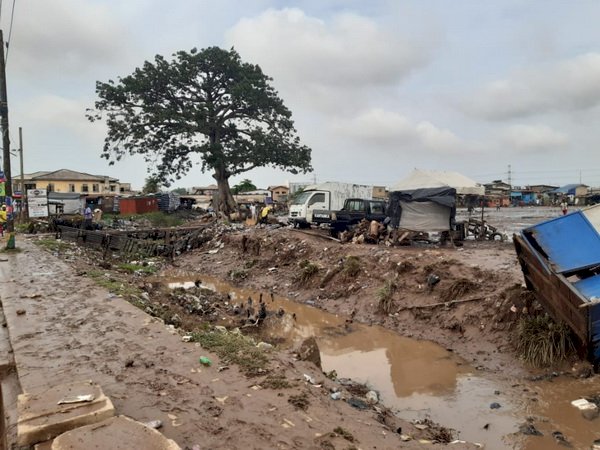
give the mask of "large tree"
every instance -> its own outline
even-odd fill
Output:
[[[124,156],[142,154],[153,169],[153,174],[165,186],[184,175],[198,162],[202,171],[212,171],[219,189],[217,208],[226,214],[237,208],[229,186],[229,178],[257,167],[270,166],[296,173],[311,171],[311,149],[301,144],[294,127],[290,112],[269,82],[273,80],[263,73],[259,66],[243,62],[235,49],[227,51],[217,47],[210,47],[202,50],[180,51],[170,61],[157,54],[153,62],[147,61],[130,75],[106,82],[96,82],[96,92],[99,98],[95,103],[95,109],[88,111],[87,117],[92,121],[105,119],[108,127],[102,156],[113,164]]]
[[[241,182],[234,186],[233,185],[232,191],[234,194],[238,194],[244,192],[253,191],[257,189],[256,185],[254,185],[250,179],[243,179]]]

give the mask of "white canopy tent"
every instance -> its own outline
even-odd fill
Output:
[[[449,187],[455,189],[457,194],[462,195],[470,194],[473,195],[485,195],[485,187],[471,179],[457,172],[424,170],[414,169],[408,177],[400,181],[391,187],[390,191],[408,191],[417,189],[421,189],[441,187]]]

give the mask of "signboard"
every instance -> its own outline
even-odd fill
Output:
[[[48,208],[47,191],[44,189],[33,189],[27,190],[28,202],[28,209],[30,218],[43,217],[48,217]]]

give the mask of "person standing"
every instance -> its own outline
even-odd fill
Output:
[[[4,237],[4,230],[7,219],[7,214],[6,205],[3,204],[0,209],[0,235]]]
[[[83,228],[87,230],[92,228],[92,223],[93,213],[89,205],[86,205],[85,209],[84,210],[84,217]]]
[[[564,198],[560,205],[561,210],[563,215],[566,215],[567,213],[568,205],[565,199],[564,201]]]

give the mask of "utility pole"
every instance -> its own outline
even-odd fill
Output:
[[[24,178],[23,146],[22,135],[22,127],[19,127],[19,146],[20,162],[21,196],[21,202],[20,215],[21,223],[23,223],[28,216],[27,205],[27,191],[25,187]]]
[[[5,57],[5,48],[2,30],[0,30],[0,114],[1,118],[0,121],[2,133],[3,157],[3,170],[6,178],[5,187],[5,195],[12,200],[12,178],[11,173],[10,150],[9,125],[8,116],[7,91]],[[14,230],[14,223],[13,214],[7,215],[7,231],[11,234]]]
[[[509,193],[509,205],[512,205],[512,175],[511,164],[509,164],[508,167],[508,175]]]

